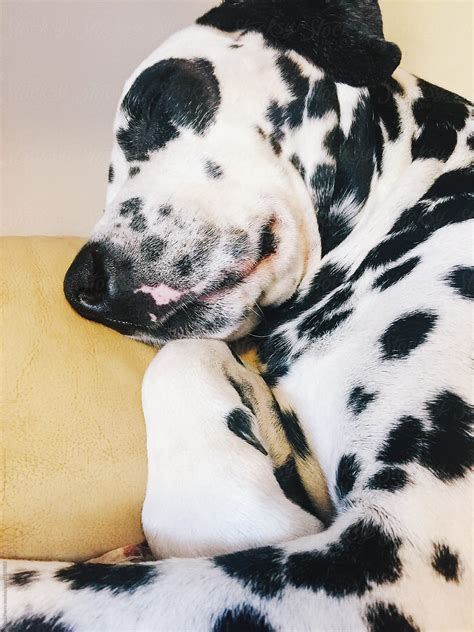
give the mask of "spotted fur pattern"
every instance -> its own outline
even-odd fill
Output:
[[[473,455],[470,350],[474,277],[470,236],[474,203],[472,106],[464,99],[397,69],[399,50],[383,39],[379,8],[370,0],[322,2],[271,0],[228,0],[193,26],[171,38],[142,63],[126,84],[116,119],[107,208],[88,245],[77,257],[65,280],[66,297],[81,314],[151,344],[168,342],[146,373],[143,395],[148,437],[148,486],[142,519],[150,547],[161,560],[132,565],[6,562],[6,630],[92,631],[97,630],[227,631],[472,630],[471,511]],[[260,374],[244,363],[227,342],[247,336],[258,358]]]

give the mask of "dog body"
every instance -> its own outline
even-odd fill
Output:
[[[146,374],[143,395],[148,437],[148,485],[142,520],[151,549],[162,561],[132,565],[111,565],[8,562],[8,629],[89,630],[289,630],[469,630],[472,626],[472,420],[470,366],[474,277],[470,234],[474,203],[472,157],[474,129],[470,104],[399,69],[390,79],[397,52],[383,40],[375,3],[356,1],[362,42],[350,31],[345,40],[349,49],[337,62],[337,45],[313,53],[305,36],[305,23],[288,8],[287,29],[278,34],[279,2],[261,2],[276,9],[271,30],[261,27],[258,4],[229,1],[165,43],[142,64],[127,82],[117,116],[107,210],[66,277],[66,295],[79,313],[147,342],[168,342]],[[248,334],[256,349],[261,375],[231,352],[227,343]],[[293,18],[302,31],[295,42],[290,37]],[[378,59],[376,67],[365,68],[362,58]],[[341,29],[352,25],[345,13]]]

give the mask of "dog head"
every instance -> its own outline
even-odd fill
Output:
[[[290,146],[309,142],[302,140],[309,100],[318,101],[315,87],[326,75],[306,54],[296,54],[287,41],[281,51],[258,26],[258,16],[243,26],[238,12],[247,7],[249,20],[257,3],[250,2],[228,2],[200,19],[200,23],[173,36],[140,65],[126,84],[117,111],[106,208],[91,237],[72,264],[65,278],[65,293],[72,306],[84,316],[144,341],[159,343],[182,337],[210,337],[230,339],[246,334],[258,323],[259,305],[277,305],[292,296],[311,260],[321,255],[314,196],[303,175],[304,167]],[[334,102],[328,107],[328,94],[319,95],[327,110],[306,126],[310,131],[313,168],[324,153],[324,135],[338,125],[337,91],[332,90]],[[281,0],[274,5],[291,5]],[[337,76],[328,83],[334,87]]]

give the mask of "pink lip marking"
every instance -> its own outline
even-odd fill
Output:
[[[135,293],[140,292],[146,294],[150,294],[158,306],[166,305],[172,302],[176,302],[184,293],[184,292],[175,289],[168,286],[164,284],[162,284],[158,286],[143,286],[135,291]]]

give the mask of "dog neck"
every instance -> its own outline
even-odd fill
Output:
[[[442,170],[443,164],[414,160],[413,144],[419,129],[413,116],[412,105],[422,96],[417,78],[399,69],[392,80],[373,88],[356,88],[324,79],[316,83],[306,97],[306,107],[301,126],[293,130],[287,128],[286,136],[274,130],[270,142],[278,142],[277,150],[298,169],[312,198],[321,240],[321,258],[338,248],[368,214],[374,213],[374,205],[379,206],[377,222],[383,222],[383,215],[393,222],[398,212],[419,198]],[[324,93],[318,102],[317,92]]]

